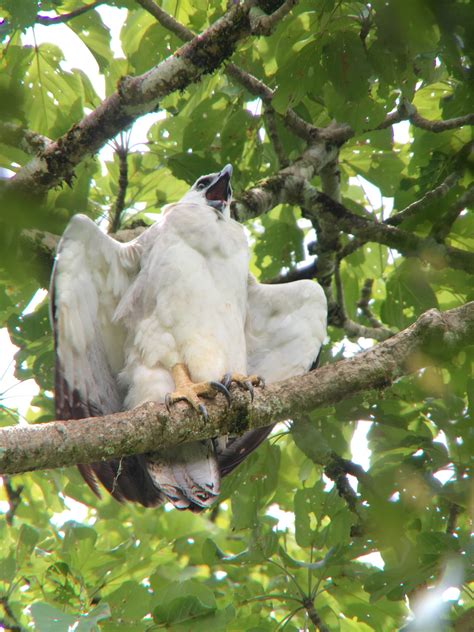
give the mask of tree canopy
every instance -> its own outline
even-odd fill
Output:
[[[303,631],[472,630],[472,566],[469,562],[469,513],[472,509],[472,419],[474,412],[474,236],[472,158],[474,21],[468,0],[378,0],[368,3],[339,0],[211,0],[96,0],[88,5],[79,0],[2,0],[0,12],[0,320],[16,347],[15,370],[18,380],[35,379],[39,389],[24,417],[8,405],[8,393],[0,390],[0,472],[4,473],[0,501],[0,629],[20,631],[117,630]],[[220,169],[226,163],[233,164],[234,217],[246,225],[251,251],[251,270],[262,282],[281,283],[300,278],[318,279],[329,298],[329,337],[316,372],[256,393],[254,405],[241,393],[229,414],[219,403],[211,404],[208,426],[183,404],[170,414],[154,407],[123,414],[130,424],[119,438],[117,420],[105,419],[112,444],[99,446],[88,426],[73,439],[69,426],[41,424],[54,421],[53,346],[47,299],[37,292],[47,287],[57,241],[72,214],[84,212],[119,239],[128,240],[152,222],[164,204],[178,199],[198,176]],[[184,437],[212,437],[218,429],[251,427],[280,421],[268,441],[225,480],[218,505],[199,516],[166,508],[148,509],[93,496],[73,466],[82,459],[149,449],[158,436],[165,446]],[[58,23],[90,51],[105,82],[105,99],[86,71],[70,67],[53,29]],[[154,112],[145,143],[134,144],[130,131],[135,122]],[[353,438],[365,427],[371,462],[363,469]],[[111,36],[112,6],[124,18],[119,47]],[[51,29],[50,42],[27,44],[38,25]]]

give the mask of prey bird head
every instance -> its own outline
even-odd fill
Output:
[[[233,170],[231,165],[227,164],[220,172],[204,175],[197,179],[190,189],[179,202],[188,202],[200,204],[204,203],[213,208],[223,215],[230,216],[229,206],[232,198],[232,189],[230,184],[230,180]]]

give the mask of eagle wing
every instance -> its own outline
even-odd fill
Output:
[[[65,420],[104,415],[122,410],[124,397],[116,377],[124,363],[123,353],[125,330],[121,324],[114,322],[113,317],[118,304],[137,272],[144,240],[143,236],[127,244],[122,244],[103,233],[88,217],[78,214],[72,218],[59,244],[51,282],[51,319],[53,327],[56,353],[55,382],[57,418]],[[79,466],[80,472],[95,494],[99,495],[96,477],[117,500],[136,500],[146,505],[160,504],[162,497],[150,479],[142,455]]]
[[[266,382],[270,383],[301,375],[309,371],[317,361],[322,344],[326,336],[327,303],[324,291],[318,283],[307,280],[296,281],[291,283],[274,285],[258,283],[253,276],[249,274],[247,311],[245,331],[247,348],[247,368],[249,373],[263,376]],[[222,476],[227,475],[249,455],[271,432],[273,425],[249,431],[240,437],[230,437],[225,446],[218,449],[218,462]]]

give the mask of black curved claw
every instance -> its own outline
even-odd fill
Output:
[[[230,373],[226,373],[223,377],[221,381],[221,384],[227,389],[228,389],[232,381],[232,374]]]
[[[199,404],[198,409],[198,410],[203,417],[206,422],[208,419],[208,413],[206,407],[203,405],[205,404]]]
[[[214,381],[209,384],[216,390],[225,396],[228,406],[229,408],[231,404],[231,396],[229,391],[227,387],[228,386],[223,383],[219,382],[214,382]],[[224,378],[226,377],[225,375]]]
[[[166,408],[169,413],[171,412],[170,406],[171,402],[171,395],[172,394],[168,393],[165,395],[165,399],[164,401]]]
[[[246,381],[243,383],[245,387],[250,394],[250,399],[252,403],[254,399],[254,389],[252,384],[250,381]]]

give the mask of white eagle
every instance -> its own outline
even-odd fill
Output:
[[[305,373],[314,365],[326,333],[327,306],[324,292],[316,282],[304,280],[282,285],[260,285],[250,273],[248,245],[243,227],[230,217],[232,167],[228,164],[219,172],[200,177],[179,202],[164,207],[161,219],[133,241],[123,244],[102,232],[86,215],[73,216],[60,242],[51,283],[51,309],[56,351],[56,412],[58,420],[77,419],[128,410],[148,401],[168,404],[185,399],[201,414],[207,415],[202,398],[215,396],[219,391],[229,399],[228,385],[234,381],[252,392],[260,377],[269,383]],[[80,472],[93,491],[99,496],[97,478],[116,499],[135,501],[151,507],[169,500],[176,508],[199,511],[212,505],[219,493],[221,477],[229,473],[268,436],[272,426],[246,432],[242,437],[221,437],[211,440],[194,442],[158,452],[81,465]]]

